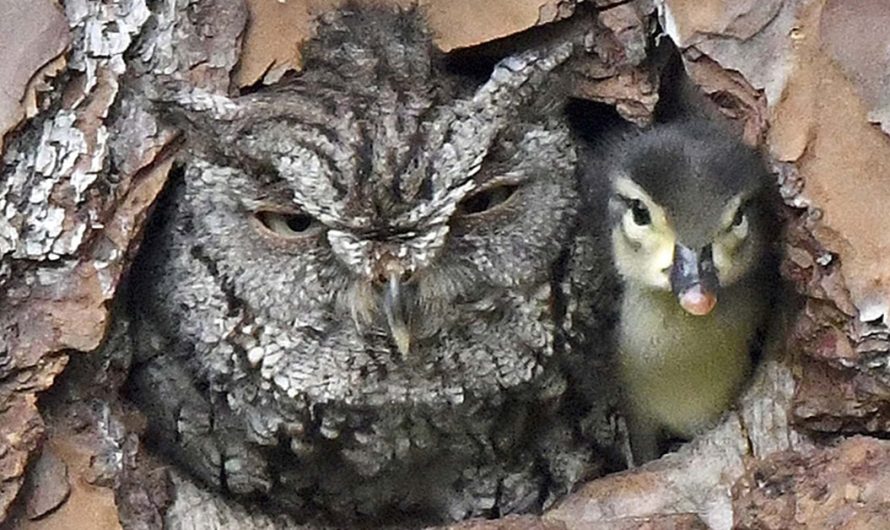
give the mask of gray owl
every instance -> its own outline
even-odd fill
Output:
[[[483,85],[450,72],[432,47],[428,31],[418,13],[349,9],[322,19],[317,37],[304,47],[304,72],[279,86],[232,99],[194,92],[180,98],[181,111],[173,111],[187,139],[180,174],[165,195],[133,272],[131,303],[138,354],[132,377],[133,394],[150,421],[157,446],[206,483],[241,498],[262,500],[265,506],[337,521],[447,520],[541,509],[601,464],[593,439],[599,427],[581,418],[595,409],[573,366],[588,366],[575,346],[596,328],[577,316],[591,313],[586,275],[596,267],[574,238],[577,200],[574,145],[551,87],[552,72],[571,55],[569,43],[501,60]]]

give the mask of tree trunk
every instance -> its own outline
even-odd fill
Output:
[[[890,7],[880,0],[779,0],[736,2],[677,0],[488,2],[421,0],[443,52],[493,57],[582,29],[586,48],[566,74],[574,96],[612,105],[622,117],[643,126],[652,119],[664,64],[664,38],[674,42],[688,76],[706,98],[710,112],[730,117],[748,142],[763,146],[785,202],[782,271],[788,285],[781,320],[749,389],[716,429],[645,467],[592,481],[543,515],[463,523],[454,528],[839,528],[878,528],[890,509],[890,424],[890,239],[882,206],[890,203],[890,35]],[[337,3],[319,0],[179,0],[102,2],[89,0],[0,0],[0,134],[3,156],[0,192],[0,518],[8,528],[160,528],[164,519],[178,527],[200,526],[224,510],[232,527],[273,528],[282,522],[248,513],[173,473],[139,444],[145,421],[126,399],[127,358],[88,354],[103,344],[126,340],[118,325],[109,333],[115,295],[136,250],[148,215],[167,178],[177,146],[176,132],[157,123],[151,101],[170,86],[190,86],[221,94],[276,81],[299,66],[299,45],[313,30],[312,18]]]

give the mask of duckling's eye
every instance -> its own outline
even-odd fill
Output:
[[[741,206],[735,213],[731,223],[731,227],[734,228],[741,226],[745,220],[746,216]]]
[[[514,184],[505,184],[484,189],[471,195],[462,200],[458,206],[459,211],[466,215],[478,214],[489,210],[505,202],[518,190],[519,186]]]
[[[640,226],[646,226],[651,224],[651,216],[647,207],[638,199],[631,199],[629,202],[629,207],[633,217],[634,223]]]
[[[320,223],[311,216],[304,213],[289,213],[266,210],[261,210],[254,214],[256,218],[265,229],[280,237],[292,239],[308,235],[318,228]]]

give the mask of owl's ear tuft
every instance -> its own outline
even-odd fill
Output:
[[[534,93],[530,95],[528,100],[524,105],[520,107],[520,116],[532,119],[545,117],[558,116],[562,116],[570,97],[570,86],[565,76],[559,75],[550,75],[546,81],[542,83]]]
[[[547,114],[561,109],[566,100],[565,93],[556,70],[572,56],[573,45],[570,41],[556,46],[530,50],[501,60],[494,68],[489,80],[478,89],[474,97],[474,102],[486,112],[498,114],[504,110],[518,111],[522,113]]]
[[[224,95],[193,87],[185,87],[178,84],[165,86],[152,95],[151,100],[157,113],[163,122],[178,126],[184,126],[199,127],[212,125],[217,128],[220,122],[229,122],[235,119],[239,114],[239,104],[234,100]]]
[[[224,95],[177,83],[171,83],[163,86],[150,96],[155,114],[162,124],[175,128],[184,134],[190,147],[199,151],[217,153],[229,146],[229,142],[222,141],[234,126],[233,122],[241,115],[241,107],[237,101]]]

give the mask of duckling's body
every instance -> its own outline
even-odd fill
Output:
[[[659,436],[664,433],[690,438],[715,422],[734,400],[751,370],[751,349],[768,313],[773,274],[769,240],[774,227],[769,206],[767,173],[756,154],[717,127],[701,120],[660,126],[638,134],[627,135],[612,143],[602,156],[607,160],[601,176],[608,176],[611,195],[609,206],[613,262],[624,286],[618,330],[618,371],[625,395],[634,464],[657,458]]]
[[[657,438],[662,429],[685,438],[690,438],[710,426],[731,404],[750,372],[752,340],[767,309],[766,302],[757,285],[740,285],[733,289],[722,292],[720,301],[707,316],[692,316],[680,306],[672,293],[630,288],[624,291],[621,309],[618,358],[620,374],[630,410],[635,459],[642,462],[657,457]]]

